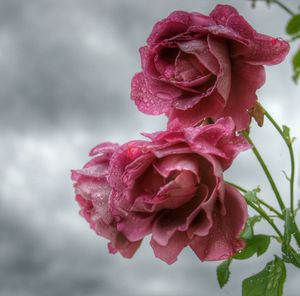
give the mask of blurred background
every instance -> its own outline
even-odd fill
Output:
[[[134,258],[130,261],[108,253],[105,240],[95,235],[84,220],[78,214],[79,208],[75,202],[70,175],[70,168],[80,168],[88,159],[87,155],[90,149],[102,141],[122,142],[139,137],[139,132],[165,129],[165,117],[147,116],[138,112],[129,96],[131,76],[140,69],[138,48],[143,45],[154,23],[174,10],[199,11],[207,15],[219,1],[209,0],[121,0],[0,0],[0,181],[0,296],[7,296],[103,296],[164,296],[241,295],[241,280],[261,270],[279,249],[274,242],[271,247],[272,251],[259,258],[233,263],[230,283],[221,291],[218,287],[215,270],[218,262],[201,263],[190,249],[186,249],[175,264],[170,266],[155,258],[146,240]],[[267,68],[267,82],[259,92],[260,101],[279,122],[291,126],[293,136],[300,138],[299,126],[300,90],[291,80],[292,72],[289,56],[284,64]],[[287,192],[288,184],[282,173],[283,169],[289,171],[288,155],[284,144],[267,122],[264,129],[253,128],[253,138],[257,143],[271,168],[282,192]],[[268,8],[264,3],[258,3],[255,11],[248,0],[221,1],[234,5],[256,30],[271,35],[285,37],[284,28],[289,16],[277,7]],[[227,174],[227,178],[251,190],[260,184],[263,190],[261,196],[275,205],[274,198],[257,162],[250,151],[242,154]],[[298,296],[300,271],[289,266],[285,296]],[[267,225],[260,223],[258,228],[260,232],[271,232]],[[295,145],[297,161],[299,165],[299,140]],[[298,1],[286,1],[295,10]]]

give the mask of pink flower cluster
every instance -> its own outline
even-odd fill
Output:
[[[283,60],[289,49],[288,43],[256,32],[233,7],[226,5],[218,5],[208,17],[201,14],[177,11],[155,25],[147,41],[147,46],[141,48],[142,72],[135,75],[132,81],[132,97],[140,111],[149,114],[158,114],[165,113],[169,119],[167,130],[150,134],[144,134],[149,140],[138,140],[119,145],[107,142],[97,146],[89,153],[93,158],[81,170],[72,170],[72,177],[81,214],[97,234],[109,240],[109,252],[114,253],[118,252],[129,259],[135,254],[145,236],[151,235],[151,245],[156,256],[169,264],[175,262],[181,250],[189,245],[201,260],[221,260],[231,257],[246,245],[239,236],[245,225],[247,218],[247,208],[245,200],[237,190],[224,182],[223,171],[229,168],[238,153],[250,147],[246,140],[236,132],[249,127],[250,119],[248,112],[256,103],[256,90],[263,85],[265,78],[263,65],[277,64]]]

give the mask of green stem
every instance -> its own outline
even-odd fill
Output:
[[[295,239],[299,248],[300,248],[300,232],[296,223],[295,221],[295,226],[296,230],[294,234]]]
[[[283,129],[282,129],[268,112],[264,109],[264,114],[279,133],[283,139],[287,146],[289,151],[291,163],[291,167],[290,186],[290,203],[291,213],[293,217],[293,222],[294,220],[296,230],[294,234],[293,234],[297,243],[297,244],[300,248],[300,232],[296,223],[295,218],[296,214],[294,208],[294,193],[295,173],[295,160],[292,142],[289,136],[284,135]]]
[[[289,14],[292,16],[296,15],[295,14],[294,12],[281,2],[277,0],[269,0],[269,1],[274,3],[278,5],[279,6]]]
[[[254,1],[259,1],[263,2],[276,4],[284,10],[289,14],[292,16],[293,16],[296,14],[284,4],[281,2],[277,0],[256,0]]]
[[[270,205],[265,202],[261,199],[258,198],[259,202],[266,207],[271,211],[275,213],[281,220],[284,220],[283,215],[280,213],[274,208]]]
[[[247,201],[248,205],[251,207],[263,217],[272,227],[281,239],[283,239],[283,236],[280,231],[274,223],[272,219],[266,214],[264,210],[258,207],[252,203]],[[247,192],[247,190],[238,185],[235,184],[230,182],[225,182],[228,184],[236,188],[242,192],[245,193]]]
[[[300,38],[300,34],[298,34],[294,36],[287,40],[288,42],[292,42]]]
[[[281,196],[275,183],[272,176],[271,176],[270,172],[261,155],[257,149],[253,142],[249,136],[246,132],[243,132],[244,137],[245,137],[252,146],[252,150],[259,162],[268,180],[275,195],[279,205],[282,211],[282,213],[285,208],[285,206],[282,200]]]
[[[295,160],[294,153],[291,140],[287,138],[286,137],[284,134],[282,129],[268,112],[264,109],[264,113],[265,115],[279,133],[283,139],[287,146],[289,151],[291,162],[291,167],[290,186],[290,206],[292,215],[294,216],[294,194],[295,166]]]
[[[272,227],[278,235],[282,241],[283,238],[283,235],[282,234],[275,224],[274,223],[273,221],[263,210],[252,203],[249,203],[249,207],[250,206],[262,216]]]
[[[257,197],[257,200],[263,205],[271,211],[276,214],[276,217],[281,218],[279,219],[284,220],[283,215],[277,211],[277,210],[267,203],[261,199]],[[234,187],[240,191],[244,193],[248,192],[249,191],[240,186],[230,182],[226,181],[226,183]]]
[[[227,184],[232,186],[239,190],[240,191],[244,193],[245,193],[249,190],[247,190],[240,186],[234,183],[228,181],[224,182],[227,183]]]

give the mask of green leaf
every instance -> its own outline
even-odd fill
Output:
[[[300,254],[295,251],[292,247],[289,247],[287,252],[285,253],[283,253],[283,259],[286,263],[290,263],[299,268],[300,268]]]
[[[232,261],[233,260],[229,259],[221,263],[217,268],[217,273],[218,283],[222,289],[229,280],[230,275],[230,271],[229,268]]]
[[[288,175],[283,169],[282,171],[287,181],[290,182],[291,180],[291,179]]]
[[[286,270],[284,262],[279,258],[275,255],[275,260],[271,261],[272,262],[267,263],[266,267],[260,272],[244,280],[242,286],[242,296],[283,296],[283,288],[286,277]]]
[[[295,70],[294,68],[294,73],[292,77],[293,81],[297,84],[300,76],[300,68],[299,70]]]
[[[285,219],[284,232],[283,240],[282,245],[283,260],[288,263],[291,263],[296,266],[300,268],[300,254],[299,254],[292,248],[290,244],[291,242],[292,236],[297,230],[292,214],[290,210],[291,209],[285,209],[284,214]]]
[[[248,221],[253,229],[254,225],[262,220],[262,217],[257,215],[256,215],[252,217],[250,217],[249,216]]]
[[[265,253],[267,250],[270,244],[270,242],[271,240],[269,236],[263,235],[257,235],[255,236],[256,248],[256,252],[258,257]]]
[[[290,141],[290,128],[288,126],[284,125],[282,126],[283,130],[283,135],[285,139],[285,140]]]
[[[233,258],[239,260],[243,260],[247,259],[251,257],[256,253],[256,249],[255,245],[252,244],[251,241],[248,241],[245,248],[237,253]]]
[[[286,31],[289,35],[293,35],[298,33],[299,31],[300,33],[300,14],[296,14],[298,15],[294,15],[289,21],[286,27]]]
[[[290,132],[290,128],[288,126],[284,125],[282,126],[283,130],[283,136],[285,140],[288,144],[293,144],[296,139],[295,137],[291,138]],[[300,71],[300,67],[299,70]],[[300,72],[299,73],[300,76]]]
[[[247,221],[244,229],[241,235],[241,238],[247,240],[251,239],[252,238],[254,234],[254,230],[253,229],[254,225],[262,220],[261,216],[252,216],[254,217],[249,217]]]
[[[248,240],[252,238],[254,234],[253,229],[248,222],[247,222],[243,231],[240,236],[242,239],[247,240]]]
[[[300,76],[300,51],[299,49],[293,57],[292,60],[293,68],[294,72],[293,77],[294,82],[297,83]]]
[[[270,244],[270,237],[265,235],[259,234],[261,235],[254,235],[251,239],[247,240],[246,241],[246,247],[234,256],[234,259],[243,260],[247,259],[251,257],[256,253],[258,257],[265,253],[267,250]]]
[[[257,193],[260,192],[260,188],[258,186],[257,188],[250,191],[247,191],[244,195],[246,200],[250,203],[258,203],[257,197]]]
[[[284,228],[284,235],[283,244],[282,244],[284,248],[289,246],[290,244],[292,235],[295,231],[295,224],[294,224],[292,215],[290,209],[286,208],[284,211],[284,217],[285,221]]]

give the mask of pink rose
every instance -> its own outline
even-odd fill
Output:
[[[99,235],[104,237],[110,241],[109,248],[110,252],[115,253],[117,249],[124,257],[131,258],[140,245],[140,241],[134,242],[128,241],[124,235],[117,230],[117,222],[110,212],[108,202],[111,191],[111,188],[108,182],[108,169],[111,156],[118,147],[118,145],[111,143],[103,143],[93,148],[89,155],[95,157],[90,161],[80,170],[73,170],[71,176],[74,184],[76,195],[76,199],[81,208],[80,214],[86,219],[92,229]]]
[[[247,149],[249,145],[244,138],[235,134],[235,127],[231,118],[222,118],[212,125],[187,128],[180,131],[166,131],[146,135],[151,141],[132,141],[117,148],[113,145],[108,154],[101,154],[88,163],[83,170],[75,171],[73,175],[78,200],[82,207],[82,213],[97,233],[112,241],[110,249],[114,252],[119,251],[124,257],[124,245],[126,249],[125,256],[130,257],[138,247],[145,235],[152,234],[151,245],[156,256],[170,264],[176,261],[178,255],[184,247],[190,246],[201,260],[220,260],[230,257],[245,246],[244,241],[239,238],[247,218],[247,208],[244,199],[236,189],[223,183],[223,170],[229,167],[236,156],[240,151]],[[116,243],[117,236],[122,237],[122,244]],[[96,153],[103,153],[102,146]]]
[[[246,129],[251,121],[247,111],[255,105],[257,99],[256,90],[265,83],[265,73],[263,65],[271,65],[280,63],[285,57],[289,50],[289,44],[283,40],[257,33],[234,8],[228,5],[218,5],[208,17],[198,13],[189,13],[182,11],[176,11],[155,25],[152,32],[147,40],[147,46],[140,48],[142,67],[142,72],[135,75],[132,81],[132,89],[131,96],[141,112],[155,115],[165,113],[169,118],[169,127],[173,128],[179,125],[192,126],[199,124],[203,119],[208,118],[215,120],[220,117],[231,116],[234,120],[238,130]]]

